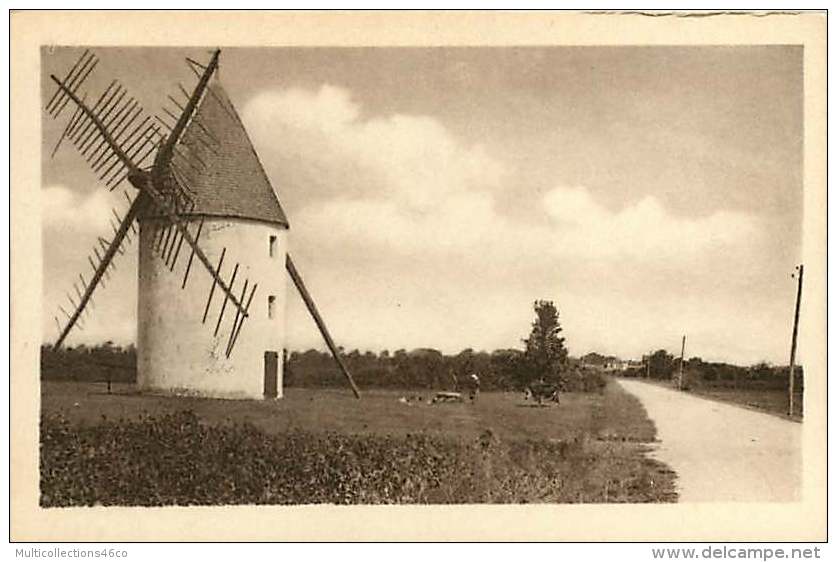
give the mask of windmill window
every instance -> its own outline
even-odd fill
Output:
[[[277,237],[278,236],[273,235],[269,236],[269,256],[271,257],[275,257],[276,255]]]
[[[275,315],[275,301],[276,297],[274,295],[270,295],[269,297],[268,295],[268,317],[269,319],[273,319]]]

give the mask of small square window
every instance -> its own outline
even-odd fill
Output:
[[[273,319],[275,314],[275,301],[276,297],[274,295],[270,295],[269,297],[268,295],[268,317],[269,319]]]
[[[273,235],[269,235],[269,256],[271,257],[275,257],[277,249],[277,236]]]

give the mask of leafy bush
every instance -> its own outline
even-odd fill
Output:
[[[650,462],[636,455],[610,452],[605,457],[583,438],[563,442],[539,441],[502,442],[488,429],[476,440],[458,440],[419,434],[403,437],[297,432],[271,436],[249,424],[205,425],[191,412],[185,411],[156,418],[146,417],[136,421],[103,421],[94,425],[74,426],[61,416],[44,416],[41,421],[41,504],[46,507],[92,505],[291,504],[334,503],[338,504],[536,502],[658,501],[658,491],[642,463]]]

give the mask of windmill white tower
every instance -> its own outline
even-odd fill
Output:
[[[228,398],[274,398],[282,395],[282,355],[285,333],[286,269],[357,397],[358,391],[287,251],[289,223],[234,107],[220,83],[217,71],[220,52],[216,50],[207,66],[187,58],[199,81],[191,93],[180,87],[183,100],[168,96],[177,110],[162,109],[170,119],[145,117],[134,98],[124,101],[126,91],[114,80],[91,108],[78,92],[99,61],[87,50],[63,80],[51,76],[59,88],[46,107],[53,117],[59,116],[70,99],[77,107],[60,140],[69,139],[112,190],[125,179],[138,190],[123,218],[117,212],[111,240],[101,239],[90,260],[94,275],[88,283],[80,274],[81,288],[75,287],[78,302],[69,296],[73,311],[60,329],[57,348],[88,309],[94,291],[107,275],[114,258],[139,224],[138,303],[138,384],[142,389]]]
[[[202,248],[224,277],[236,271],[236,279],[258,279],[258,290],[248,309],[247,336],[237,343],[236,354],[227,354],[230,334],[213,329],[212,338],[203,330],[192,329],[202,322],[209,294],[213,293],[209,306],[223,307],[222,298],[212,291],[213,277],[206,275],[194,279],[195,286],[189,291],[181,291],[182,277],[172,274],[169,263],[175,258],[159,259],[157,247],[171,248],[174,235],[166,235],[168,221],[150,211],[140,218],[138,321],[138,385],[143,388],[193,392],[215,396],[256,398],[281,394],[282,362],[278,360],[284,346],[285,273],[288,221],[237,115],[219,81],[213,78],[201,100],[177,145],[184,159],[203,160],[205,165],[182,169],[194,205],[180,215],[195,232],[202,222],[200,242]],[[235,256],[238,264],[231,263],[230,256]],[[202,127],[214,136],[204,135]],[[222,253],[228,261],[220,263]],[[242,301],[249,295],[238,294]],[[216,325],[224,319],[219,315]]]

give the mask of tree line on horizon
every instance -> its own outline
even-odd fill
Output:
[[[522,340],[523,349],[513,348],[498,349],[490,352],[465,349],[455,354],[445,354],[434,348],[384,350],[378,353],[354,349],[342,355],[357,384],[366,388],[397,388],[458,390],[471,373],[478,374],[483,390],[520,390],[538,380],[559,385],[567,391],[590,391],[599,389],[605,384],[599,366],[618,358],[593,352],[578,358],[569,356],[562,333],[558,309],[551,300],[537,300],[533,305],[535,315],[528,337]],[[136,382],[136,347],[132,344],[123,347],[109,341],[95,346],[82,345],[57,349],[45,344],[41,349],[41,378],[88,381]],[[787,383],[787,367],[777,368],[763,362],[751,367],[744,367],[718,362],[705,362],[696,356],[684,361],[684,371],[704,382],[716,384],[757,382],[765,386],[780,386]],[[284,354],[284,385],[291,387],[339,387],[346,383],[329,353],[315,349]],[[620,371],[622,376],[671,380],[679,370],[679,358],[662,349],[644,358],[642,367]],[[801,367],[796,371],[801,384]]]
[[[534,306],[535,317],[528,337],[523,340],[524,349],[500,349],[490,352],[467,349],[449,356],[431,348],[361,353],[358,349],[342,355],[358,385],[369,388],[399,388],[460,390],[471,373],[478,374],[483,390],[501,390],[522,389],[537,380],[559,384],[567,390],[588,391],[603,387],[603,379],[595,374],[586,376],[570,361],[561,332],[558,310],[551,301],[535,301]],[[41,377],[47,379],[64,379],[86,381],[132,382],[136,380],[136,348],[132,345],[123,348],[110,341],[100,345],[55,349],[49,346],[41,346]],[[284,386],[342,387],[344,381],[331,356],[325,352],[310,349],[303,352],[294,351],[284,355]]]
[[[745,386],[749,388],[776,389],[786,389],[788,382],[789,366],[774,366],[764,360],[749,366],[742,366],[721,362],[708,362],[699,357],[691,357],[683,361],[684,378],[691,382],[710,386],[727,387]],[[669,381],[676,377],[680,369],[680,358],[662,349],[661,349],[643,358],[643,366],[624,370],[623,376]],[[798,390],[801,392],[804,378],[802,365],[795,367],[795,380]]]

